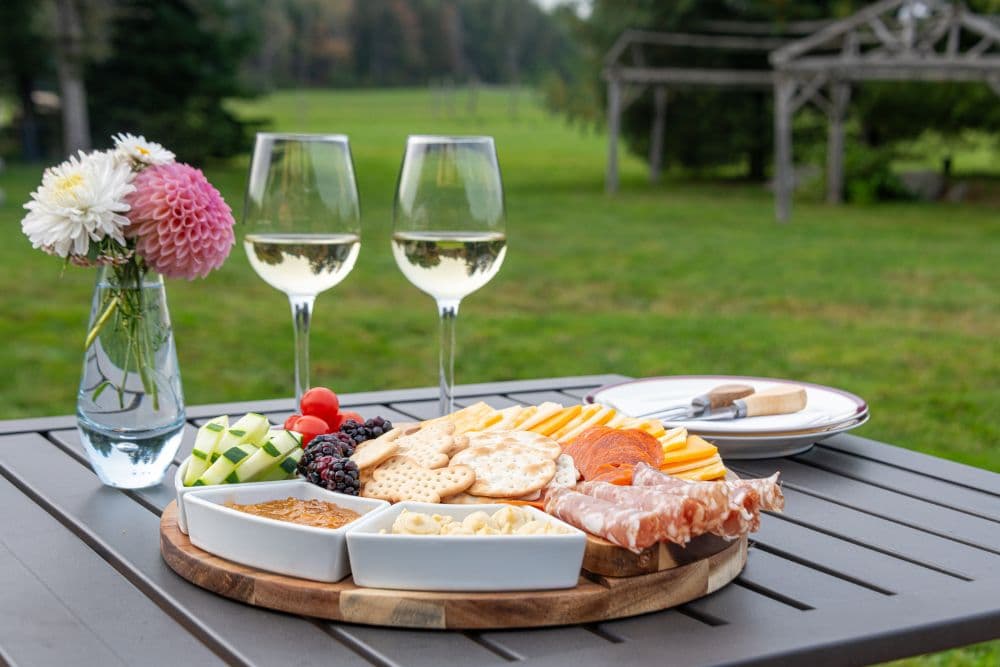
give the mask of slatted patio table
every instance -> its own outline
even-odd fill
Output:
[[[409,630],[325,622],[243,605],[200,589],[173,573],[159,556],[159,516],[174,495],[171,484],[130,492],[103,487],[88,466],[72,416],[0,421],[0,661],[16,665],[130,665],[184,667],[207,664],[264,665],[468,665],[518,663],[533,665],[859,664],[933,651],[1000,637],[1000,475],[851,435],[838,435],[792,458],[730,462],[740,475],[764,476],[780,469],[787,501],[785,514],[766,516],[752,543],[746,568],[734,582],[713,594],[674,609],[606,623],[530,630],[466,632]],[[576,402],[598,385],[627,379],[620,376],[589,376],[458,386],[459,405],[483,400],[497,408],[540,401]],[[428,388],[342,395],[343,404],[367,417],[378,414],[400,421],[436,416],[437,389]],[[191,407],[184,446],[174,463],[187,456],[196,426],[214,415],[259,411],[280,423],[293,407],[291,399]]]

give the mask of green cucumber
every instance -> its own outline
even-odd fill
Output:
[[[239,482],[255,481],[255,477],[273,465],[279,462],[292,451],[297,448],[301,449],[301,436],[282,430],[271,432],[266,442],[250,457],[236,468],[233,474]]]
[[[223,415],[208,422],[199,428],[187,466],[183,482],[184,486],[191,486],[207,469],[211,462],[211,457],[229,424],[227,416]]]
[[[238,481],[235,476],[235,470],[257,452],[258,447],[249,443],[243,443],[226,449],[220,449],[220,455],[214,463],[195,481],[194,486],[219,484],[224,483],[234,483]]]
[[[302,457],[305,451],[301,448],[297,448],[292,450],[287,456],[280,461],[264,471],[256,477],[255,481],[274,481],[292,478],[295,476],[298,462]]]
[[[228,428],[208,459],[210,465],[214,465],[222,452],[244,443],[259,444],[266,438],[270,425],[266,417],[258,413],[247,413]]]

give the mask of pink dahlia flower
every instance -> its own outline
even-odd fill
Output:
[[[132,222],[126,229],[126,235],[136,238],[136,250],[152,268],[167,277],[192,279],[202,277],[223,264],[234,243],[232,211],[220,194],[207,180],[201,171],[186,164],[173,162],[149,167],[138,173],[133,182],[136,190],[125,199],[131,208],[127,215]]]

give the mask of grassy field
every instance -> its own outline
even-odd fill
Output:
[[[621,194],[610,198],[603,193],[604,137],[565,124],[522,98],[517,119],[510,119],[503,91],[482,91],[476,114],[467,114],[461,97],[452,116],[435,109],[428,91],[390,91],[286,92],[235,107],[247,117],[271,118],[273,129],[350,134],[363,205],[363,247],[357,267],[344,283],[318,299],[313,326],[313,381],[343,392],[428,385],[436,381],[436,316],[431,299],[419,293],[398,273],[389,251],[392,193],[407,133],[489,133],[496,137],[507,193],[509,254],[496,280],[464,301],[459,322],[458,382],[470,382],[612,372],[634,375],[725,373],[775,375],[844,387],[869,399],[874,418],[857,433],[992,470],[1000,470],[1000,270],[1000,212],[995,204],[891,204],[834,208],[818,202],[798,202],[790,226],[774,224],[769,194],[759,186],[674,179],[650,187],[638,159],[623,157]],[[7,374],[0,391],[3,418],[73,412],[93,275],[31,250],[20,230],[21,205],[39,180],[40,167],[11,165],[0,177],[6,200],[0,207],[0,254],[3,276],[0,364]],[[202,282],[171,282],[169,292],[187,400],[190,404],[288,396],[292,390],[291,327],[286,298],[256,278],[239,246],[225,267]],[[248,159],[205,166],[239,217]],[[987,665],[1000,654],[996,644],[945,656]]]

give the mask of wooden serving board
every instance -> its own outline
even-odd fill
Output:
[[[457,593],[390,590],[357,587],[350,577],[335,583],[324,583],[267,572],[214,556],[194,546],[176,525],[176,503],[169,504],[161,517],[161,556],[172,569],[188,581],[213,592],[252,605],[314,617],[362,624],[429,629],[492,629],[537,627],[602,621],[666,609],[711,593],[730,582],[743,570],[747,555],[747,537],[724,544],[722,549],[680,564],[669,550],[650,549],[646,558],[618,559],[623,565],[649,573],[618,577],[585,572],[573,589],[521,592]],[[614,562],[611,549],[625,551],[605,542],[594,562]]]

